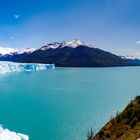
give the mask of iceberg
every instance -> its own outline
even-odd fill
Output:
[[[20,63],[10,62],[4,61],[0,61],[0,74],[12,72],[16,72],[27,71],[36,71],[49,69],[53,69],[55,68],[55,64],[44,64],[30,63]]]
[[[29,136],[27,135],[26,135],[19,133],[14,132],[7,129],[4,129],[1,125],[0,128],[0,140],[29,140]]]

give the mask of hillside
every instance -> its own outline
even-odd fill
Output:
[[[47,46],[44,46],[29,53],[30,52],[19,53],[15,53],[3,55],[1,55],[0,60],[7,61],[21,62],[28,63],[54,63],[56,66],[61,67],[103,67],[122,66],[127,66],[132,64],[127,60],[120,57],[109,52],[107,52],[89,45],[88,45],[81,41],[76,39],[76,40],[71,41],[67,42],[57,43],[58,42],[48,44]]]
[[[135,99],[130,102],[127,106],[121,113],[117,113],[116,115],[117,116],[113,118],[97,133],[95,137],[91,136],[89,136],[88,140],[138,140],[136,139],[140,138],[140,96],[137,96]]]

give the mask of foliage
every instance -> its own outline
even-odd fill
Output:
[[[98,140],[102,139],[109,140],[120,140],[118,139],[125,140],[127,139],[132,140],[136,140],[138,138],[140,130],[140,96],[136,96],[134,100],[131,100],[131,101],[121,113],[117,112],[115,117],[111,117],[111,120],[98,132],[94,138],[88,140],[94,140],[94,139]]]
[[[92,128],[91,127],[90,131],[88,130],[87,136],[87,140],[89,140],[93,139],[94,135],[94,132]]]

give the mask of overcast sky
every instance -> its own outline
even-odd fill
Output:
[[[140,55],[140,0],[0,0],[0,47],[26,48],[31,47],[38,48],[48,43],[58,41],[58,42],[70,40],[77,38],[89,44],[92,44],[99,48],[109,51],[121,54],[122,53]]]

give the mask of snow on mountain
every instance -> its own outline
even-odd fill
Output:
[[[20,49],[13,53],[21,54],[24,53],[31,53],[37,49],[31,48],[27,48],[25,49]]]
[[[36,50],[44,50],[53,49],[62,48],[66,47],[75,48],[79,46],[82,46],[93,47],[93,46],[85,44],[84,42],[79,40],[80,39],[74,39],[76,40],[67,41],[67,42],[65,41],[61,43],[56,42],[52,43],[50,43],[38,49],[31,48],[21,49],[8,48],[0,47],[0,54],[3,55],[10,54],[8,55],[18,54],[29,53],[27,54],[34,52]]]
[[[50,43],[45,46],[42,47],[38,50],[44,50],[51,49],[49,48],[55,49],[59,47],[61,43],[55,42],[54,43]]]
[[[0,54],[2,55],[11,54],[9,55],[16,54],[29,53],[31,53],[36,50],[33,48],[20,49],[8,48],[0,47]]]
[[[78,46],[89,46],[87,45],[83,42],[78,39],[74,39],[76,40],[72,40],[67,42],[62,42],[61,48],[65,47],[68,46],[66,47],[76,48]]]
[[[126,59],[132,59],[132,60],[136,59],[140,59],[139,57],[128,55],[124,56],[120,56],[121,58]]]
[[[93,46],[87,44],[77,39],[74,40],[60,43],[55,42],[47,45],[35,50],[36,51],[28,49],[30,51],[26,51],[20,52],[24,54],[21,54],[17,55],[17,53],[21,53],[18,51],[9,55],[0,56],[0,60],[3,61],[10,61],[24,63],[42,63],[49,64],[54,63],[56,66],[61,67],[98,67],[117,66],[123,66],[130,65],[131,62],[127,61],[129,60],[122,59],[118,56],[103,50],[96,48]],[[28,54],[22,52],[28,52],[30,53]],[[32,53],[29,52],[33,51]]]
[[[0,47],[0,54],[3,55],[13,53],[19,50],[12,48],[8,48]]]
[[[84,42],[79,40],[80,39],[76,39],[74,40],[68,41],[64,41],[60,43],[56,42],[48,44],[47,45],[40,48],[39,50],[47,50],[51,48],[51,49],[62,48],[66,47],[75,48],[79,46],[82,46],[93,47],[93,46],[85,44]]]

